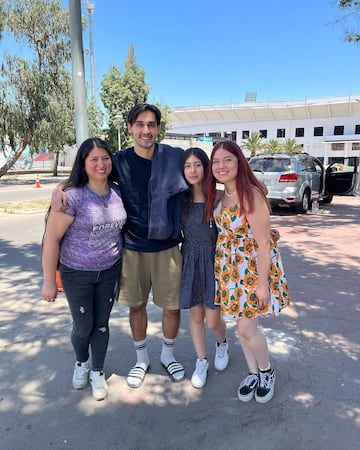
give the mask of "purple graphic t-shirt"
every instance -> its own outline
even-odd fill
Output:
[[[121,230],[126,220],[126,214],[118,186],[111,184],[108,194],[98,195],[87,186],[79,188],[71,188],[66,191],[68,206],[65,213],[75,218],[65,235],[62,242],[60,254],[60,263],[77,270],[95,271],[106,270],[120,260],[123,243],[122,239]]]

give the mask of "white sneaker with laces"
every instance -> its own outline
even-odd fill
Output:
[[[192,386],[199,389],[205,386],[206,382],[208,369],[209,365],[207,358],[201,359],[198,358],[196,361],[196,366],[191,378]]]
[[[81,362],[76,361],[73,375],[72,382],[73,388],[77,390],[85,388],[88,383],[89,373],[89,363],[88,361],[80,363]]]
[[[92,393],[93,397],[97,400],[102,400],[107,397],[108,393],[108,387],[105,379],[105,375],[103,371],[91,371],[90,374],[90,382],[92,389]]]
[[[215,369],[219,371],[222,371],[226,369],[229,363],[228,341],[223,342],[225,343],[220,344],[216,343],[216,352],[214,362]]]

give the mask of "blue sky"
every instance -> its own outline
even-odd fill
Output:
[[[236,102],[244,102],[246,92],[257,92],[257,101],[281,101],[356,93],[360,93],[360,45],[346,43],[343,38],[344,24],[331,24],[341,13],[334,0],[293,1],[289,0],[189,0],[174,1],[168,0],[148,1],[94,0],[93,33],[96,87],[99,94],[101,80],[112,64],[122,69],[126,59],[130,43],[134,46],[136,61],[146,71],[146,80],[150,87],[149,102],[159,101],[172,107],[190,105]],[[84,47],[88,47],[87,33],[84,37]],[[87,77],[90,84],[90,73],[87,69]],[[86,12],[82,1],[84,16]]]

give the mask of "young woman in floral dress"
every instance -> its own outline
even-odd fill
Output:
[[[241,383],[238,389],[238,399],[247,402],[255,396],[255,400],[260,403],[267,403],[274,395],[275,369],[271,363],[266,338],[259,326],[259,318],[263,316],[277,316],[283,308],[289,304],[290,297],[279,251],[271,238],[270,229],[270,209],[263,187],[255,177],[239,146],[231,141],[217,143],[213,149],[210,160],[211,169],[207,179],[207,190],[206,213],[208,219],[214,218],[218,231],[215,258],[216,295],[215,303],[221,305],[222,314],[225,319],[236,318],[239,338],[248,367],[249,373]],[[213,211],[214,200],[216,193],[216,183],[222,183],[225,189],[223,196]]]

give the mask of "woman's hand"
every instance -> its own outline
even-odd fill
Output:
[[[58,290],[57,284],[54,282],[55,283],[44,282],[42,289],[42,296],[45,301],[50,302],[54,302],[57,296]]]
[[[270,295],[269,286],[266,284],[258,284],[255,289],[256,294],[258,301],[258,305],[260,310],[265,308],[265,306],[269,303],[270,299]]]
[[[271,239],[275,242],[279,242],[278,241],[280,238],[280,234],[278,230],[276,229],[272,229],[271,227],[270,232]]]

